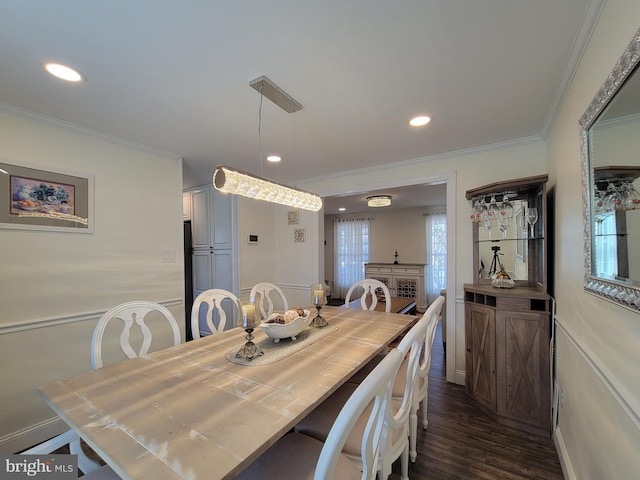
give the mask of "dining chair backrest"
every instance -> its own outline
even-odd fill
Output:
[[[403,358],[403,354],[397,349],[393,349],[371,372],[352,394],[344,405],[329,432],[320,455],[315,471],[314,480],[322,480],[333,478],[336,463],[349,434],[362,414],[369,405],[373,405],[362,441],[362,479],[371,480],[376,478],[385,428],[385,419],[388,415],[390,408],[392,384]]]
[[[191,314],[191,326],[193,339],[197,339],[206,335],[220,332],[226,329],[235,326],[235,321],[239,315],[240,307],[238,298],[232,292],[222,289],[209,289],[199,294],[196,298],[193,303]],[[207,333],[202,327],[209,328]],[[200,321],[204,318],[204,322]]]
[[[116,473],[108,466],[103,466],[89,458],[82,449],[79,435],[73,430],[69,430],[20,453],[23,455],[43,455],[50,454],[68,445],[70,454],[77,455],[77,463],[78,469],[82,471],[85,479],[89,480],[94,477],[106,480],[109,479],[119,479]]]
[[[287,300],[283,291],[275,284],[267,282],[262,282],[253,286],[251,290],[249,299],[251,303],[256,303],[262,319],[265,319],[273,313],[275,308],[274,299],[278,302],[283,311],[287,311],[289,308]]]
[[[414,403],[414,395],[420,361],[423,354],[424,340],[428,324],[429,318],[423,316],[406,334],[399,343],[397,349],[403,356],[404,360],[392,387],[392,393],[395,386],[399,384],[403,386],[403,392],[401,397],[397,398],[393,409],[387,412],[385,436],[380,469],[380,478],[384,480],[391,474],[392,463],[398,458],[402,456],[401,460],[402,478],[408,478],[409,429],[410,425],[409,421],[412,407]],[[399,378],[402,374],[404,378]]]
[[[181,340],[180,330],[174,317],[166,307],[150,301],[129,301],[113,307],[101,316],[94,330],[91,342],[91,363],[93,369],[103,367],[103,338],[109,322],[114,319],[120,319],[123,328],[120,334],[120,349],[125,356],[130,359],[148,353],[152,342],[152,330],[146,322],[152,312],[156,312],[156,316],[164,319],[169,323],[173,339],[173,345],[178,345]],[[142,343],[137,352],[131,343],[131,332],[135,322],[142,336]]]
[[[423,352],[417,374],[413,403],[411,407],[410,420],[410,448],[409,452],[412,463],[416,461],[417,455],[417,424],[418,422],[417,413],[422,403],[422,416],[423,428],[427,430],[428,420],[427,412],[428,398],[428,377],[431,361],[433,344],[442,308],[445,303],[445,296],[439,296],[428,308],[423,315],[421,321],[427,320],[427,327],[425,331]]]
[[[445,297],[441,295],[432,303],[424,313],[424,317],[429,317],[432,321],[426,333],[425,342],[425,353],[429,353],[428,355],[424,354],[419,370],[419,375],[425,378],[428,376],[431,360],[431,350],[435,336],[437,324],[441,315],[441,310],[445,303]]]
[[[357,291],[355,290],[361,288],[363,292],[360,297],[360,305],[363,310],[374,310],[378,302],[378,289],[383,292],[386,304],[385,307],[385,312],[389,313],[391,310],[391,296],[388,287],[381,281],[374,279],[367,278],[356,282],[349,289],[345,297],[345,307],[349,309],[349,303],[353,294]]]

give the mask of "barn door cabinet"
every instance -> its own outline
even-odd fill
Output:
[[[499,423],[548,437],[551,432],[550,344],[551,298],[547,291],[546,274],[546,244],[547,240],[545,176],[496,183],[467,192],[467,199],[476,198],[480,195],[509,191],[514,192],[524,206],[536,205],[540,216],[535,227],[535,235],[522,238],[516,230],[505,239],[498,237],[494,240],[488,240],[478,231],[483,225],[474,224],[474,283],[464,285],[465,305],[465,392],[485,413]],[[509,242],[520,242],[526,252],[526,267],[521,270],[527,273],[515,281],[515,288],[506,289],[491,287],[491,279],[479,274],[478,263],[483,242],[489,242],[489,246],[502,246],[503,252],[517,251],[509,246]]]
[[[474,399],[480,408],[497,422],[530,432],[546,436],[550,436],[550,400],[549,347],[550,329],[549,296],[530,286],[507,290],[498,289],[488,286],[466,284],[465,289],[465,313],[466,369],[465,388],[467,395]]]

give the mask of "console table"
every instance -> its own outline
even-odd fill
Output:
[[[404,264],[384,263],[377,263],[371,262],[365,264],[365,277],[378,280],[385,284],[389,289],[392,297],[411,298],[415,298],[418,312],[424,312],[428,306],[426,291],[426,264],[416,264],[408,263]]]

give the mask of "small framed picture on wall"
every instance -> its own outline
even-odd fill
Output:
[[[298,243],[305,242],[306,240],[306,230],[303,228],[298,228],[294,230],[294,242]]]
[[[299,212],[297,211],[289,211],[288,214],[288,224],[291,225],[297,225],[299,222]]]

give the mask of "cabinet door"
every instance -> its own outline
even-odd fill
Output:
[[[191,192],[184,192],[183,195],[183,220],[191,220]]]
[[[193,284],[193,294],[194,298],[207,289],[212,288],[213,280],[212,258],[209,250],[198,251],[194,250],[192,254]]]
[[[546,429],[550,428],[550,384],[549,361],[549,316],[543,313],[498,311],[496,337],[497,341],[504,353],[504,366],[501,359],[498,363],[498,414],[503,416]]]
[[[233,251],[231,250],[213,250],[211,254],[212,258],[212,269],[213,275],[212,279],[213,283],[211,288],[219,288],[234,292],[234,286]]]
[[[222,248],[225,249],[232,248],[232,219],[233,215],[232,200],[232,196],[221,192],[212,187],[211,190],[211,216],[212,220],[210,224],[211,231],[210,235],[212,247],[218,249]]]
[[[420,277],[395,277],[394,281],[395,291],[395,296],[403,298],[413,298],[420,303],[421,297],[420,293],[421,287]]]
[[[211,227],[210,204],[210,200],[209,189],[204,188],[191,191],[192,240],[193,249],[210,248],[210,231]]]
[[[466,393],[495,412],[497,403],[496,360],[496,345],[495,341],[496,323],[495,311],[489,307],[467,303],[465,309],[466,370]]]

